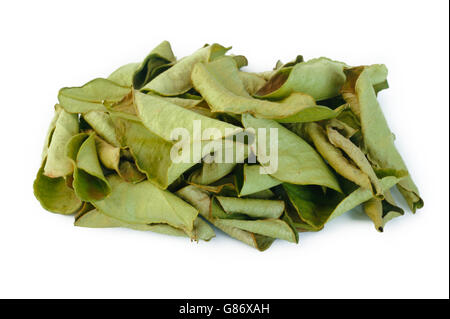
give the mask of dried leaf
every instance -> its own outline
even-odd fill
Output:
[[[142,90],[155,92],[164,96],[176,96],[187,92],[192,88],[191,73],[196,63],[201,62],[207,62],[212,60],[225,54],[230,48],[226,48],[218,44],[211,44],[200,49],[191,55],[184,58],[178,61],[168,70],[160,74],[142,88]]]
[[[170,157],[170,153],[174,143],[165,140],[149,131],[136,116],[116,113],[111,114],[117,132],[120,143],[123,148],[129,148],[133,158],[136,162],[138,168],[141,172],[145,173],[148,179],[165,189],[183,173],[195,164],[195,162],[182,163],[173,163]]]
[[[260,173],[265,169],[259,165],[252,165],[244,164],[240,170],[239,169],[236,175],[235,174],[236,185],[239,192],[239,196],[245,196],[267,190],[278,185],[282,183],[282,182],[273,177],[268,174]]]
[[[253,218],[256,218],[260,219],[265,218],[273,218],[275,219],[280,218],[285,208],[284,202],[280,200],[273,200],[241,198],[229,197],[218,196],[214,198],[216,198],[225,212],[228,214],[243,214]]]
[[[111,192],[111,188],[103,173],[98,157],[96,147],[95,134],[81,133],[75,136],[67,143],[66,150],[67,157],[71,159],[74,165],[73,182],[73,187],[77,196],[84,201],[90,202],[94,200],[99,200],[104,198]]]
[[[96,209],[92,209],[79,217],[75,219],[74,225],[79,227],[100,228],[110,228],[121,227],[144,231],[150,231],[163,234],[182,237],[190,237],[183,230],[173,227],[167,224],[160,223],[156,224],[130,224],[109,216]],[[194,222],[193,238],[208,241],[215,236],[214,230],[204,221],[199,216]]]
[[[361,124],[364,146],[371,162],[375,164],[377,168],[387,168],[407,171],[407,167],[394,144],[394,139],[384,116],[376,98],[376,94],[373,85],[375,83],[373,71],[369,70],[362,71],[355,84],[355,91],[358,98],[361,114]],[[410,176],[408,176],[398,183],[397,187],[406,200],[413,213],[419,208],[423,207],[423,201],[420,197],[418,189]],[[378,77],[375,78],[379,81]]]
[[[382,200],[375,198],[370,199],[369,201],[365,202],[363,206],[364,210],[367,215],[373,222],[375,227],[379,232],[383,232],[386,223],[392,219],[400,216],[404,214],[403,210],[395,205],[395,202],[393,202],[393,198],[389,195],[390,201],[386,200]]]
[[[144,60],[136,69],[132,77],[132,84],[135,89],[140,89],[148,83],[157,76],[171,67],[175,63],[176,59],[173,53],[169,41],[162,41],[158,46],[153,49],[150,53]]]
[[[44,168],[44,175],[54,178],[59,177],[64,177],[73,173],[73,167],[72,163],[65,153],[65,147],[68,142],[79,130],[78,118],[76,114],[70,114],[63,110],[61,110],[58,114],[55,124],[55,128],[51,134],[51,140],[48,149],[45,153],[47,159]]]
[[[240,78],[236,64],[231,58],[225,57],[207,64],[201,63],[196,64],[192,72],[192,80],[195,88],[200,93],[210,106],[213,112],[224,112],[236,114],[244,114],[248,113],[260,118],[279,119],[286,119],[290,122],[298,122],[307,121],[302,116],[301,112],[307,112],[308,120],[319,120],[324,119],[324,109],[315,106],[314,100],[310,97],[303,95],[301,99],[296,96],[294,101],[289,100],[283,103],[271,102],[252,98],[247,92]],[[335,117],[335,113],[329,110],[328,116]],[[318,116],[313,117],[317,107]]]
[[[325,58],[319,58],[296,64],[292,67],[282,69],[271,78],[264,87],[259,90],[256,94],[257,97],[269,99],[280,99],[285,98],[293,92],[298,92],[310,95],[316,100],[323,100],[337,96],[346,79],[344,72],[344,68],[345,64]]]
[[[44,169],[45,161],[44,161],[36,176],[33,186],[35,196],[39,201],[43,208],[51,212],[67,215],[75,213],[82,205],[82,201],[76,196],[72,188],[67,186],[66,181],[63,177],[51,178],[44,175]]]
[[[90,111],[107,111],[108,108],[118,103],[126,97],[130,92],[130,88],[121,86],[107,79],[97,78],[80,87],[67,87],[60,90],[58,96],[59,103],[66,112],[73,113],[86,113]]]
[[[161,189],[148,181],[135,184],[125,182],[115,175],[108,177],[108,181],[111,186],[112,190],[110,195],[102,200],[95,200],[91,202],[99,211],[108,216],[130,224],[148,224],[163,223],[182,230],[190,234],[194,227],[194,221],[197,217],[197,210],[171,193]]]
[[[339,174],[349,180],[362,187],[372,191],[372,188],[370,180],[366,173],[362,172],[359,168],[354,165],[343,155],[341,151],[330,142],[327,137],[324,129],[316,123],[308,123],[305,127],[310,139],[312,140],[316,149],[334,170]]]
[[[269,128],[276,128],[278,131],[278,170],[270,175],[281,181],[293,184],[308,185],[319,185],[328,187],[338,191],[341,191],[338,181],[334,175],[323,161],[317,152],[305,141],[295,134],[274,121],[263,119],[257,119],[250,115],[245,114],[242,118],[245,128],[254,128],[258,132],[257,128],[266,128],[266,141],[270,141]],[[261,159],[263,154],[270,154],[270,145],[267,145],[267,149],[263,150],[257,147],[256,153],[258,160],[262,166],[267,167],[269,163],[264,163]]]
[[[223,224],[221,220],[211,217],[209,213],[211,203],[211,199],[206,192],[199,189],[191,185],[183,188],[176,192],[178,196],[185,200],[198,209],[201,215],[215,226],[234,238],[239,240],[261,251],[268,249],[274,241],[274,238],[255,234],[229,225]]]
[[[137,69],[139,68],[140,64],[138,63],[131,63],[124,65],[119,68],[109,75],[107,79],[121,86],[126,87],[132,87],[133,83],[133,77]]]

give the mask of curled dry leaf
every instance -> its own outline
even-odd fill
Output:
[[[132,84],[135,89],[140,89],[160,74],[171,67],[175,63],[176,59],[173,53],[169,41],[164,41],[153,49],[150,53],[136,69],[132,76]]]
[[[95,134],[80,133],[72,137],[72,139],[67,143],[66,150],[67,157],[71,159],[74,167],[73,179],[72,186],[77,196],[82,200],[88,202],[105,198],[111,191],[111,188],[103,173],[98,157],[96,145]]]
[[[151,91],[164,96],[176,96],[187,92],[192,88],[191,73],[195,65],[200,62],[206,62],[211,61],[225,54],[230,48],[226,48],[218,44],[211,44],[213,45],[208,45],[200,49],[193,54],[178,61],[169,69],[167,71],[160,74],[142,88],[145,91]]]
[[[310,95],[316,100],[320,101],[337,96],[339,91],[347,78],[344,73],[345,64],[325,58],[319,58],[296,64],[292,67],[283,68],[272,77],[263,88],[260,89],[256,94],[257,97],[270,99],[281,99],[287,97],[293,92],[302,92]]]
[[[368,67],[361,67],[348,86],[352,87],[354,92],[354,96],[350,105],[357,104],[352,109],[358,109],[361,126],[362,138],[364,149],[369,159],[376,168],[402,170],[407,171],[407,167],[395,146],[393,135],[389,128],[380,106],[377,100],[375,87],[381,83],[384,83],[387,72],[386,68],[382,64]],[[413,212],[418,208],[423,207],[423,201],[420,197],[418,189],[409,175],[397,184],[398,189],[402,194]],[[354,113],[358,116],[357,112]]]
[[[73,113],[86,113],[90,111],[106,111],[111,107],[123,100],[130,92],[130,88],[121,86],[107,79],[97,78],[80,87],[68,87],[60,90],[58,96],[59,103],[66,112]]]

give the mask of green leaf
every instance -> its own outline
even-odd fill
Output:
[[[149,181],[145,181],[135,184],[128,183],[122,180],[117,175],[113,175],[107,178],[112,188],[111,194],[102,200],[96,200],[92,202],[99,211],[108,216],[130,224],[147,224],[164,223],[176,228],[181,229],[190,234],[194,227],[194,221],[197,217],[197,210],[171,193],[161,189],[156,186]]]
[[[171,67],[175,63],[176,59],[173,53],[169,41],[162,41],[158,46],[153,49],[150,53],[144,60],[137,68],[133,75],[132,80],[133,87],[136,89],[140,89],[157,76]]]
[[[260,98],[271,99],[282,99],[287,97],[293,92],[299,92],[311,95],[316,101],[324,100],[338,95],[340,90],[346,79],[344,72],[344,63],[333,61],[326,58],[319,58],[310,60],[306,62],[299,63],[292,67],[288,68],[283,68],[270,78],[266,85],[257,92],[256,96]]]
[[[338,181],[319,155],[308,143],[294,133],[290,131],[274,121],[263,119],[257,119],[250,115],[246,114],[242,116],[243,125],[246,129],[251,128],[255,129],[258,140],[259,138],[259,128],[266,128],[266,141],[270,141],[270,129],[277,129],[278,133],[278,167],[276,172],[269,174],[277,179],[287,183],[305,185],[319,185],[328,187],[338,191],[341,191]],[[264,163],[264,154],[270,154],[270,145],[266,145],[265,151],[258,147],[256,153],[258,160],[262,166],[267,167],[269,163]]]
[[[121,86],[109,80],[101,78],[97,78],[80,87],[67,87],[60,90],[58,96],[59,104],[64,108],[66,112],[73,113],[86,113],[90,111],[104,111],[123,100],[127,95],[131,93],[131,89],[127,87]]]
[[[226,48],[218,44],[211,44],[200,49],[191,55],[184,58],[178,61],[168,70],[160,74],[141,89],[145,91],[152,91],[164,96],[176,96],[187,92],[192,88],[191,73],[196,63],[201,62],[207,62],[225,54],[230,48]]]

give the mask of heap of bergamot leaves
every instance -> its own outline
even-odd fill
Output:
[[[387,68],[380,64],[354,67],[326,58],[320,58],[304,61],[302,55],[287,64],[278,62],[273,70],[260,73],[242,71],[248,60],[242,55],[226,55],[229,49],[218,44],[206,45],[191,55],[177,61],[168,42],[163,41],[142,62],[123,65],[106,78],[97,78],[80,87],[64,88],[60,90],[54,116],[46,138],[41,165],[34,184],[34,194],[45,209],[58,214],[75,214],[75,225],[85,227],[124,227],[209,241],[215,234],[212,225],[233,237],[260,250],[266,250],[276,238],[296,243],[300,232],[321,230],[328,221],[362,204],[365,212],[381,232],[387,221],[404,213],[396,204],[389,190],[396,185],[413,212],[424,204],[394,143],[393,138],[377,100],[377,93],[387,87]],[[175,163],[169,155],[175,143],[170,132],[175,128],[186,128],[191,134],[195,120],[201,120],[202,127],[216,127],[222,134],[200,142],[210,142],[230,138],[226,132],[254,128],[257,136],[260,128],[278,128],[278,169],[270,174],[263,174],[265,150],[256,149],[231,163],[205,161],[203,155],[195,161]],[[251,155],[257,162],[248,160]],[[236,140],[229,145],[236,146]]]

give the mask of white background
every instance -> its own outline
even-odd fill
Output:
[[[95,297],[152,298],[370,298],[449,297],[449,89],[449,30],[448,1],[221,1],[79,1],[2,1],[0,5],[0,64],[1,116],[0,297],[87,298]],[[415,215],[409,213],[390,222],[381,235],[359,209],[328,223],[321,233],[301,234],[299,246],[278,240],[267,252],[261,253],[221,234],[209,242],[191,243],[185,239],[123,229],[88,229],[73,227],[73,218],[45,212],[32,195],[32,183],[40,163],[40,153],[59,87],[80,85],[95,77],[106,76],[119,65],[140,60],[163,39],[169,39],[178,58],[188,54],[207,43],[233,45],[233,53],[245,54],[250,62],[250,70],[271,69],[278,58],[286,62],[301,54],[308,58],[326,56],[352,65],[384,63],[388,66],[390,89],[380,93],[380,100],[400,150],[425,200],[425,207]]]

